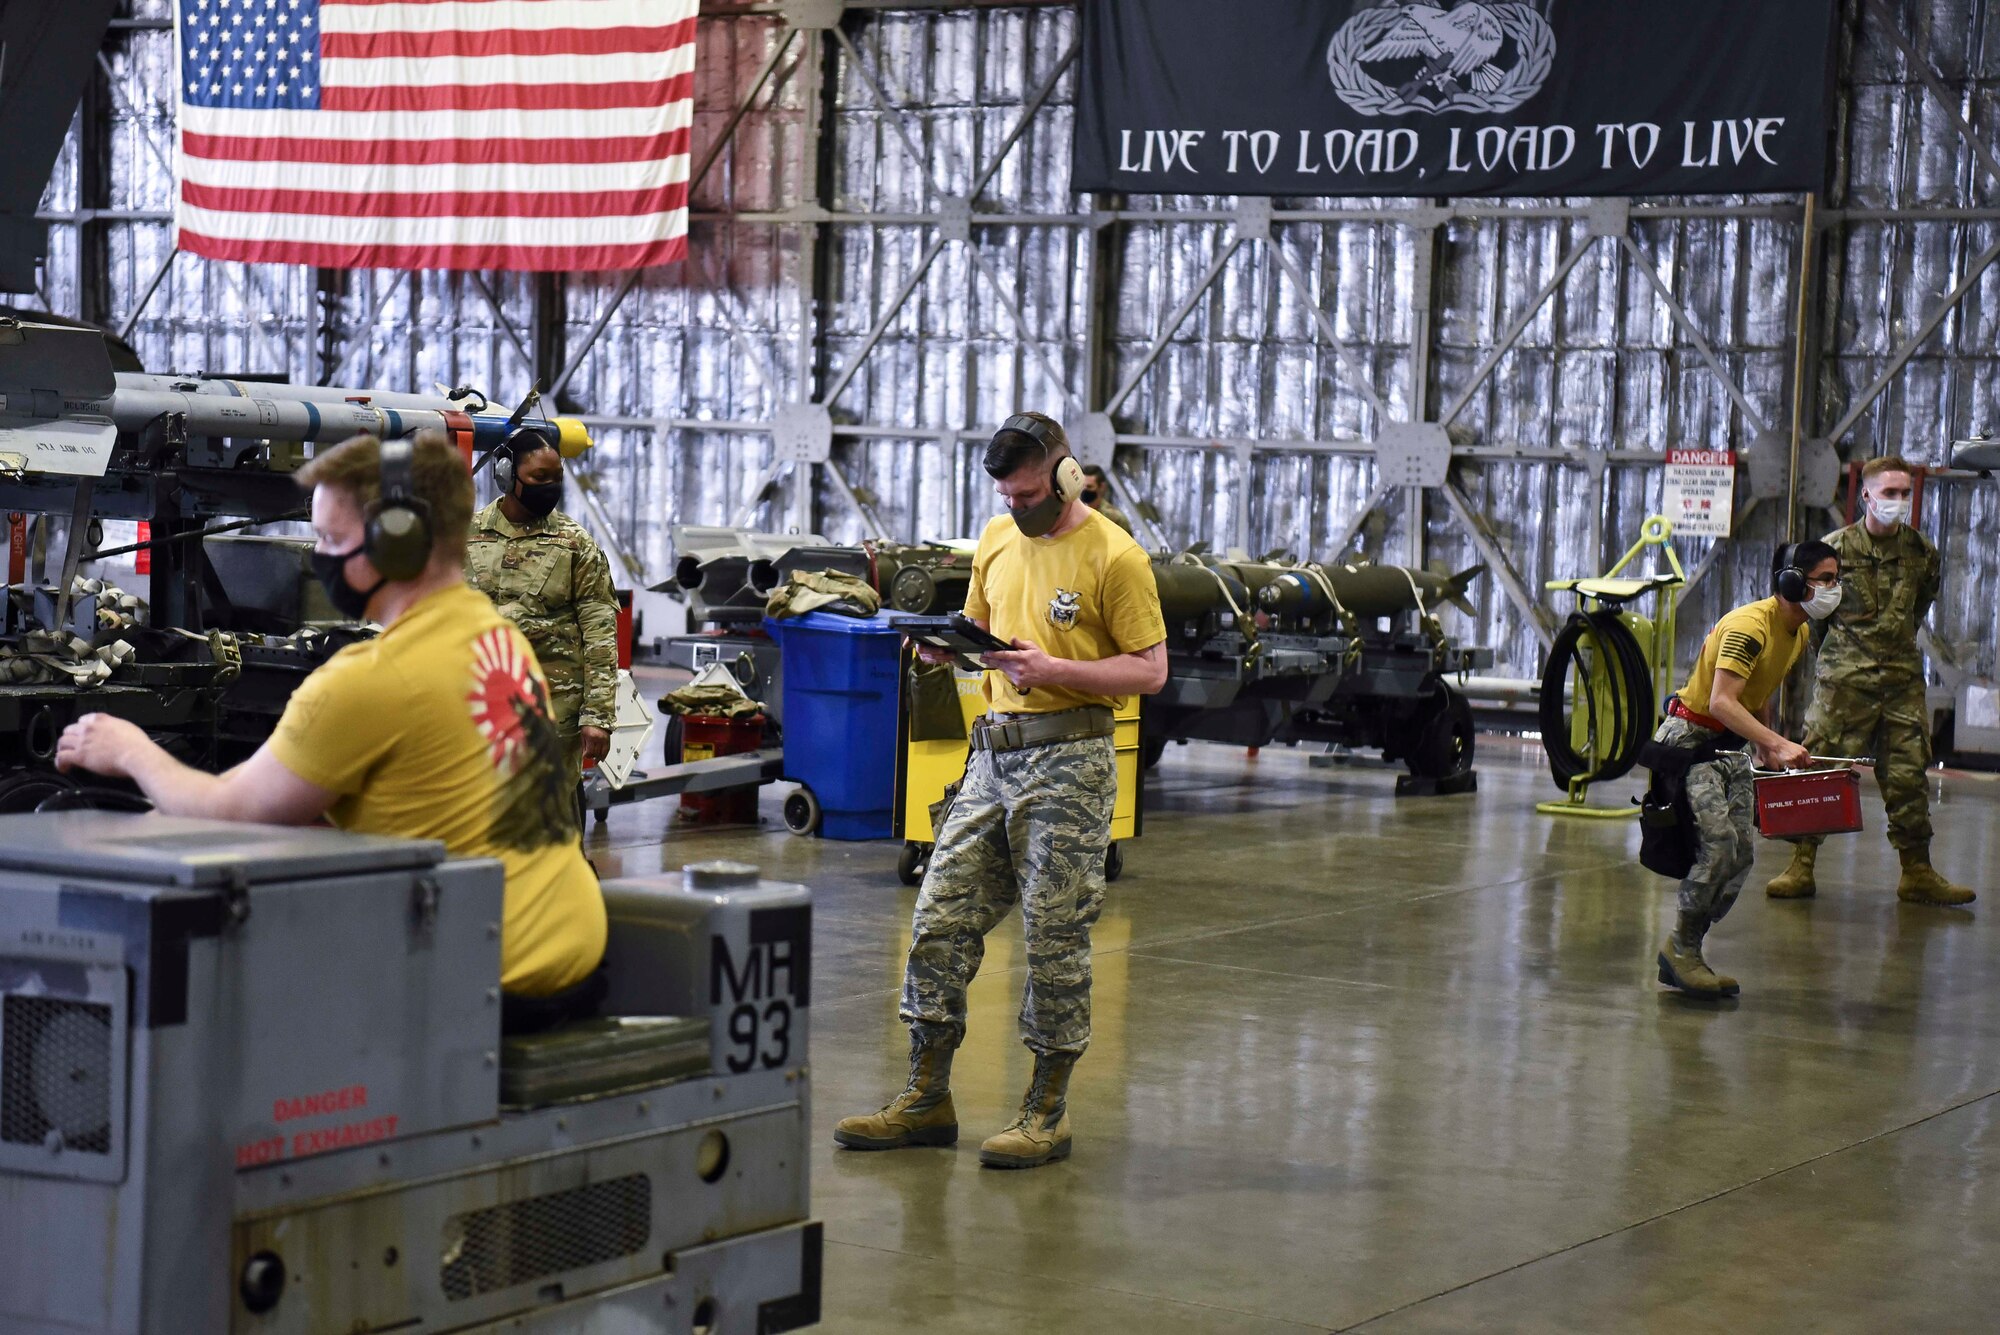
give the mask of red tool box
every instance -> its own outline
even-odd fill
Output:
[[[1757,830],[1767,839],[1855,832],[1862,830],[1860,773],[1855,768],[1840,768],[1761,775],[1754,780]]]

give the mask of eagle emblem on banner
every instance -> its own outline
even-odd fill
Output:
[[[1530,4],[1463,0],[1449,7],[1439,0],[1388,0],[1380,7],[1360,10],[1337,32],[1328,49],[1329,75],[1337,95],[1358,113],[1375,116],[1456,111],[1496,114],[1512,111],[1540,91],[1549,76],[1557,48],[1549,23]]]

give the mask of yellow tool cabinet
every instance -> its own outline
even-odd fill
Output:
[[[966,739],[911,741],[907,702],[899,711],[899,758],[896,794],[896,834],[905,841],[897,872],[905,885],[919,884],[935,837],[929,810],[964,773],[970,746]],[[1142,791],[1144,768],[1140,759],[1140,707],[1137,696],[1116,716],[1115,737],[1117,789],[1105,866],[1106,880],[1117,881],[1123,866],[1122,842],[1139,837],[1142,826]],[[967,727],[986,710],[981,673],[955,670],[958,698]],[[906,651],[901,679],[907,687],[911,655]]]

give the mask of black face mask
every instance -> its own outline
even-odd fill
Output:
[[[1042,500],[1031,505],[1020,507],[1009,506],[1009,512],[1020,531],[1027,537],[1038,538],[1046,535],[1054,529],[1060,521],[1066,508],[1066,502],[1052,489]]]
[[[356,621],[364,619],[369,601],[389,581],[382,579],[366,591],[357,589],[346,579],[345,568],[348,561],[364,552],[365,542],[344,553],[326,553],[315,550],[308,554],[312,568],[334,608],[346,619]]]
[[[545,517],[559,507],[564,493],[564,480],[560,477],[551,482],[535,484],[518,483],[514,497],[521,506],[536,518]]]
[[[1099,498],[1099,492],[1094,488],[1087,488],[1080,494],[1080,499],[1087,505],[1095,506]]]

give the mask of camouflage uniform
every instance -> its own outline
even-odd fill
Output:
[[[1130,519],[1115,505],[1107,501],[1095,507],[1098,513],[1112,522],[1129,535],[1134,532]]]
[[[1025,1043],[1038,1054],[1083,1052],[1090,1039],[1091,929],[1100,915],[1105,891],[1103,868],[1116,789],[1115,751],[1110,736],[1002,752],[975,750],[942,827],[916,906],[900,1015],[914,1031],[955,1048],[966,1031],[966,990],[984,958],[984,936],[1020,901],[1029,969],[1020,1016]]]
[[[1686,774],[1686,792],[1702,843],[1694,866],[1679,885],[1678,906],[1682,912],[1704,915],[1709,923],[1719,922],[1734,904],[1752,868],[1756,846],[1752,759],[1747,751],[1723,752],[1713,761],[1695,765]],[[1653,739],[1663,745],[1695,750],[1715,740],[1720,734],[1683,719],[1670,717],[1663,721]]]
[[[495,501],[474,516],[468,550],[467,579],[518,626],[535,651],[550,691],[551,715],[566,745],[566,774],[581,774],[581,727],[611,728],[615,717],[617,684],[616,599],[606,557],[584,528],[559,511],[519,526],[507,518]]]
[[[1815,689],[1807,718],[1804,745],[1816,755],[1874,756],[1876,780],[1886,806],[1889,842],[1900,851],[1925,847],[1933,837],[1925,773],[1931,758],[1924,669],[1916,634],[1940,591],[1941,561],[1935,546],[1906,523],[1879,539],[1860,521],[1825,538],[1841,555],[1843,600],[1822,633]]]

